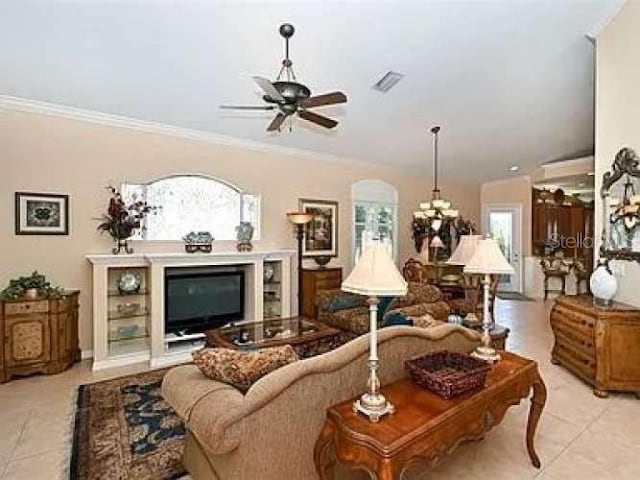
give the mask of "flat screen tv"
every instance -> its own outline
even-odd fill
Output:
[[[221,326],[231,321],[243,320],[244,316],[244,271],[216,271],[209,268],[168,268],[165,273],[165,333],[197,333]]]

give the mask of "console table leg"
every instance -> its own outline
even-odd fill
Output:
[[[317,472],[321,480],[333,480],[334,476],[334,459],[332,453],[332,447],[334,427],[332,423],[328,421],[325,424],[315,445],[314,452],[314,461]]]
[[[527,450],[532,463],[536,468],[540,468],[541,464],[540,460],[534,448],[534,438],[537,426],[545,404],[547,396],[546,386],[538,374],[533,384],[533,394],[531,398],[531,405],[527,424],[526,439]]]

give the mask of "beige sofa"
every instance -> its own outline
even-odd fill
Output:
[[[186,422],[187,432],[183,463],[194,480],[310,480],[317,479],[313,461],[314,444],[324,422],[327,407],[359,395],[364,391],[367,375],[368,335],[363,335],[330,352],[288,365],[262,378],[251,387],[245,395],[231,386],[208,379],[193,365],[176,367],[166,374],[162,386],[164,398]],[[405,359],[435,350],[471,351],[479,342],[479,334],[456,325],[444,324],[427,329],[405,326],[392,326],[379,331],[380,378],[383,386],[405,376],[403,365]],[[364,478],[360,472],[339,472],[339,478],[351,479]]]

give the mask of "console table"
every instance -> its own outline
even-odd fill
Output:
[[[577,296],[563,296],[556,299],[550,315],[550,321],[555,340],[552,352],[552,363],[562,365],[594,387],[594,395],[603,398],[608,397],[608,391],[633,391],[640,399],[640,309],[614,301],[608,308],[595,306],[592,297],[587,294]]]
[[[526,431],[526,446],[532,464],[539,469],[541,463],[534,449],[535,431],[546,400],[546,389],[535,362],[508,352],[501,352],[502,360],[494,365],[488,377],[486,386],[483,390],[450,400],[446,400],[414,384],[407,378],[381,388],[382,393],[396,408],[396,412],[374,424],[353,410],[351,400],[332,407],[328,410],[325,424],[315,445],[314,458],[317,472],[322,480],[334,479],[333,470],[335,459],[353,468],[362,469],[374,474],[378,480],[399,480],[405,467],[416,461],[431,463],[452,450],[463,441],[481,439],[488,430],[500,423],[509,407],[527,397],[532,390],[531,405]]]

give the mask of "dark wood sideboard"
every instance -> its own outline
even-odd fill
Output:
[[[16,376],[21,376],[37,373],[52,374],[59,373],[68,368],[75,362],[80,360],[80,353],[78,341],[78,303],[79,291],[69,291],[63,297],[56,299],[47,299],[43,298],[32,300],[0,301],[0,330],[4,338],[0,345],[0,382],[5,382]]]
[[[595,395],[603,398],[608,396],[608,391],[632,391],[640,398],[640,309],[622,303],[614,302],[607,308],[595,306],[592,297],[587,295],[561,296],[556,299],[550,315],[550,321],[555,340],[552,352],[552,362],[563,366],[593,386]]]
[[[342,281],[342,267],[327,267],[323,268],[320,267],[316,268],[302,268],[302,311],[301,315],[308,318],[316,319],[317,315],[317,311],[315,303],[316,296],[319,291],[326,290],[340,289]]]

